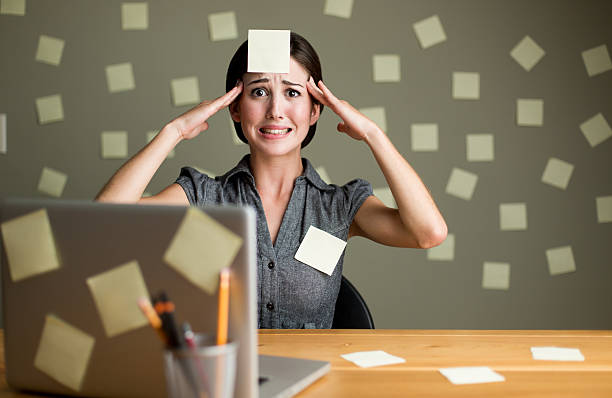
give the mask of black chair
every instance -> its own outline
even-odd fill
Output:
[[[342,277],[340,289],[335,308],[335,312],[332,327],[334,329],[375,329],[372,316],[364,300],[353,284],[351,284],[343,275]]]

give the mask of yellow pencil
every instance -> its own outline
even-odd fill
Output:
[[[230,272],[229,268],[223,268],[220,273],[219,293],[218,302],[218,312],[217,335],[217,344],[222,345],[226,344],[227,340],[228,327],[229,305],[229,294]]]
[[[148,320],[151,325],[156,331],[164,343],[167,343],[167,337],[162,329],[162,324],[161,320],[152,306],[150,302],[147,298],[141,298],[138,302],[139,307]]]

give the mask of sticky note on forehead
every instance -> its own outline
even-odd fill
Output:
[[[264,73],[289,73],[290,55],[290,30],[249,30],[248,35],[248,59],[247,72]]]

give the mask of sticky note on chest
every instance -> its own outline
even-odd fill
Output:
[[[342,254],[346,245],[346,242],[330,234],[311,225],[306,234],[295,255],[295,259],[331,276]]]
[[[248,60],[247,71],[257,73],[289,73],[290,57],[290,30],[249,30],[248,35]]]

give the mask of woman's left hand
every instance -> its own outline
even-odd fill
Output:
[[[307,88],[310,94],[323,105],[328,107],[342,119],[342,122],[338,123],[337,130],[344,133],[357,140],[364,140],[367,142],[368,137],[372,134],[376,134],[382,131],[374,122],[361,113],[346,101],[338,99],[325,85],[322,81],[319,81],[317,86],[311,76],[307,84]]]

